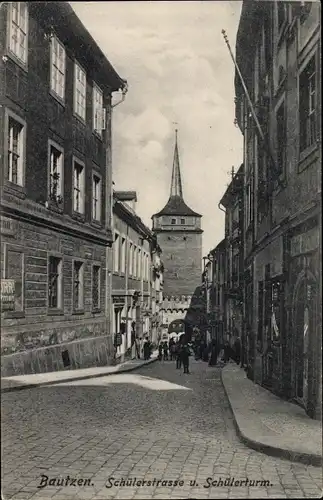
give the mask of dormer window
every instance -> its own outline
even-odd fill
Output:
[[[174,225],[176,224],[176,219],[171,219],[171,224]]]

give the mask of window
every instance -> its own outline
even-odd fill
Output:
[[[73,211],[81,214],[84,214],[84,202],[85,182],[84,184],[85,170],[84,165],[74,159],[74,165],[73,169],[74,173],[73,182]]]
[[[93,220],[98,221],[102,220],[101,219],[101,180],[97,175],[93,174],[92,183],[92,216]]]
[[[146,278],[149,282],[150,277],[150,273],[149,272],[150,268],[149,261],[149,255],[146,255]]]
[[[5,278],[14,280],[15,283],[14,288],[15,297],[14,308],[14,312],[22,312],[24,309],[24,256],[23,252],[18,250],[14,250],[10,248],[7,250],[6,257],[6,261]]]
[[[54,256],[50,256],[49,259],[48,285],[48,304],[49,308],[62,308],[62,259]]]
[[[176,224],[176,219],[171,219],[171,224],[174,225]]]
[[[102,92],[96,84],[94,84],[93,89],[93,130],[100,134],[105,127],[105,125],[104,121],[105,115],[103,112],[103,94]]]
[[[74,72],[74,112],[80,117],[84,120],[86,119],[86,74],[79,64],[75,61]]]
[[[99,266],[94,265],[93,267],[92,282],[92,309],[95,310],[99,310],[100,308],[100,284],[101,280],[100,277],[101,267]]]
[[[24,126],[19,122],[13,118],[14,117],[9,116],[8,121],[8,180],[14,184],[22,186],[23,184],[24,162],[24,157],[25,153],[24,149]]]
[[[63,154],[62,149],[57,149],[59,148],[51,143],[49,145],[49,199],[56,202],[60,202],[61,200],[63,189]]]
[[[137,277],[139,278],[143,277],[141,275],[141,250],[142,249],[138,248],[137,257]]]
[[[121,240],[121,272],[124,273],[125,273],[126,267],[126,240],[127,239],[123,238]]]
[[[129,275],[132,275],[133,271],[133,245],[130,241],[129,246]]]
[[[184,225],[185,223],[185,219],[181,219],[181,224]]]
[[[84,266],[83,262],[74,261],[73,276],[73,306],[74,310],[79,310],[83,309],[84,305]]]
[[[138,247],[134,246],[133,251],[133,276],[136,277],[137,277],[137,248]]]
[[[315,144],[316,140],[317,101],[316,90],[316,66],[315,57],[314,55],[300,75],[299,80],[299,116],[300,138],[300,152],[301,152]]]
[[[114,252],[114,272],[119,272],[119,249],[120,241],[119,236],[116,232],[115,234],[114,247],[113,246]]]
[[[286,124],[286,108],[284,100],[279,107],[276,113],[276,124],[277,130],[276,128],[277,152],[277,162],[278,174],[285,172],[286,158],[287,131]]]
[[[65,93],[65,73],[66,55],[64,47],[54,35],[51,39],[51,89],[56,95],[62,99],[64,99]]]
[[[9,12],[10,25],[9,26],[9,48],[12,53],[16,56],[18,60],[25,64],[27,63],[28,45],[28,15],[27,4],[24,2],[12,2],[9,6],[10,11]]]

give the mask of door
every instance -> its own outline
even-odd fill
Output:
[[[296,296],[294,302],[294,325],[295,333],[294,358],[295,362],[294,367],[295,379],[295,397],[305,408],[307,407],[309,387],[309,357],[310,353],[309,346],[309,341],[310,335],[315,335],[315,312],[314,308],[316,288],[314,280],[304,278],[299,284],[296,291]]]

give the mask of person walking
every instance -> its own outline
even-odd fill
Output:
[[[182,349],[182,355],[183,369],[184,369],[183,373],[185,374],[189,374],[189,362],[190,350],[188,345],[186,344],[185,344]]]
[[[175,351],[176,357],[176,369],[180,369],[181,367],[182,362],[182,358],[181,354],[182,346],[180,342],[177,342],[176,347],[176,353]]]
[[[163,357],[163,345],[160,341],[158,349],[158,360],[161,361]]]
[[[146,337],[144,343],[143,348],[144,360],[148,360],[150,356],[150,343],[148,339],[148,337]]]
[[[209,366],[215,366],[217,363],[218,352],[217,343],[215,339],[213,339],[211,345],[211,353],[209,361]]]
[[[230,345],[228,341],[227,340],[224,344],[224,363],[225,363],[229,362],[231,353],[231,349]]]
[[[234,347],[235,359],[237,365],[241,364],[240,363],[241,357],[241,344],[240,339],[241,338],[237,337],[234,343]]]
[[[166,340],[163,345],[163,349],[164,361],[168,360],[168,345]]]
[[[169,347],[170,359],[172,362],[173,358],[173,350],[174,340],[172,337],[169,341]]]

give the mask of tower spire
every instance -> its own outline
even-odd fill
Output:
[[[178,196],[181,198],[183,198],[182,186],[180,168],[179,159],[178,146],[178,142],[177,138],[178,134],[178,130],[176,128],[175,131],[175,145],[174,154],[173,165],[172,174],[171,185],[170,196]]]

